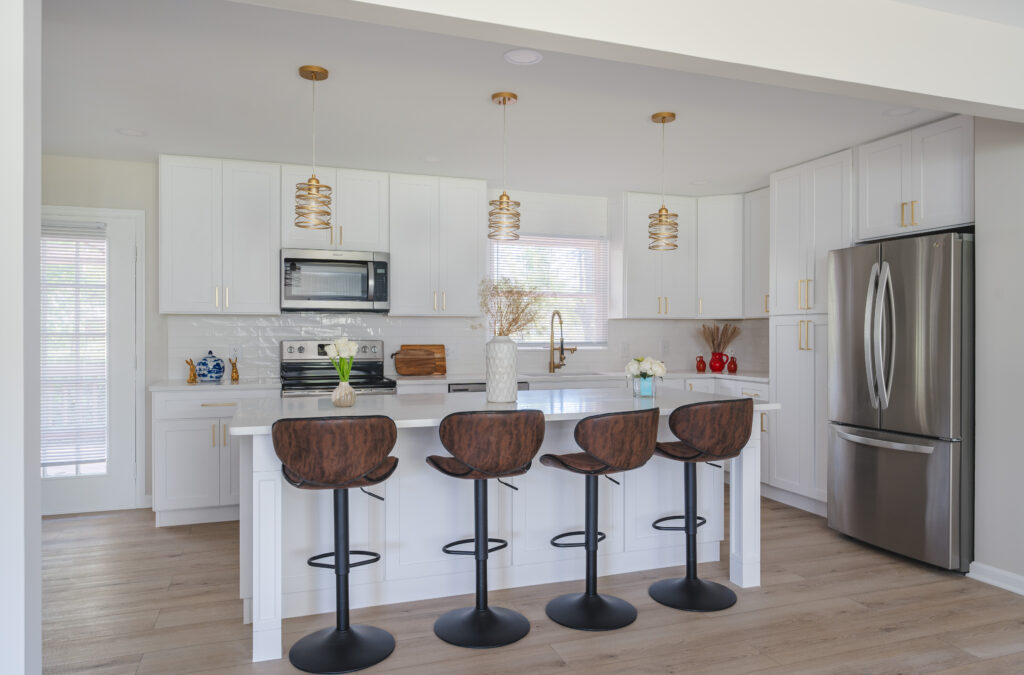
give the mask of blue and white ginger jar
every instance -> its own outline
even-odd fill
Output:
[[[196,363],[196,371],[197,377],[200,382],[219,382],[224,375],[225,369],[223,360],[215,356],[211,350],[207,355]]]

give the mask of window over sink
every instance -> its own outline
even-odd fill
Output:
[[[552,311],[559,310],[564,322],[564,336],[567,344],[588,347],[605,347],[608,339],[609,281],[609,247],[607,239],[596,237],[575,237],[523,234],[515,241],[491,241],[489,277],[493,279],[509,278],[541,292],[542,318],[529,330],[515,338],[524,346],[547,346],[549,338],[549,319]]]

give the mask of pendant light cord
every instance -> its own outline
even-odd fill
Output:
[[[312,79],[312,121],[313,159],[312,175],[316,176],[316,124],[316,96],[315,92],[316,76],[315,73]]]
[[[508,102],[506,101],[502,104],[503,112],[503,147],[502,151],[503,163],[503,182],[502,184],[503,192],[505,192],[507,187],[507,115]]]
[[[663,207],[665,200],[665,122],[660,123],[662,127],[661,150],[661,192]]]

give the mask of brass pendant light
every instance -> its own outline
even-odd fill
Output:
[[[503,110],[503,138],[502,161],[503,177],[502,186],[503,190],[498,200],[493,200],[489,202],[491,209],[488,215],[489,239],[504,241],[519,240],[520,214],[518,210],[520,202],[511,200],[506,190],[507,166],[507,108],[518,100],[517,94],[510,92],[498,92],[491,95],[492,102],[502,106]]]
[[[661,187],[662,205],[656,213],[649,215],[648,229],[650,241],[648,248],[651,250],[666,251],[677,249],[678,227],[678,214],[670,213],[665,204],[664,190],[665,160],[665,125],[674,121],[677,116],[672,112],[658,112],[651,116],[652,122],[662,125]]]
[[[312,125],[313,147],[313,169],[311,177],[305,182],[296,184],[295,226],[308,229],[331,229],[331,200],[332,188],[320,182],[316,175],[316,101],[315,92],[316,82],[326,80],[328,76],[328,70],[318,66],[307,65],[299,68],[299,73],[302,78],[312,81]]]

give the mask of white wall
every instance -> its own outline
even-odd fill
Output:
[[[1024,493],[1020,483],[1024,473],[1024,451],[1020,423],[1020,384],[1024,379],[1024,358],[1020,355],[1024,330],[1024,303],[1020,267],[1024,239],[1024,124],[980,119],[975,120],[976,284],[976,561],[1019,576],[1019,583],[1024,584],[1024,537],[1019,522],[1024,510]]]
[[[0,2],[0,149],[0,201],[4,206],[4,218],[0,233],[0,312],[5,320],[0,336],[0,353],[4,353],[4,374],[0,381],[0,426],[4,434],[0,480],[0,530],[3,534],[3,545],[0,549],[0,669],[12,673],[35,673],[41,670],[41,613],[39,425],[37,368],[39,323],[38,282],[40,111],[40,5],[34,0]]]

